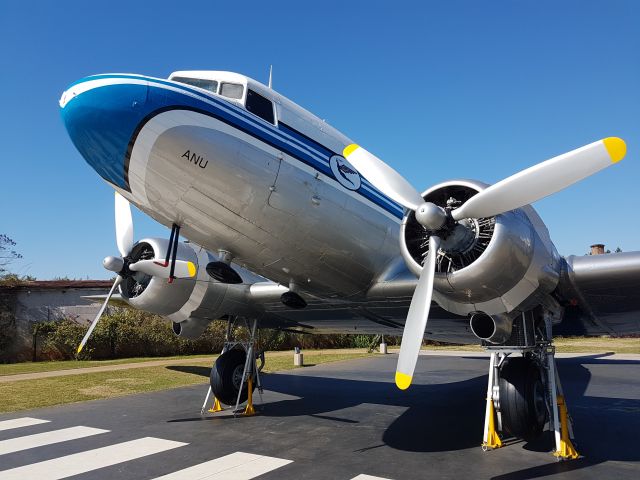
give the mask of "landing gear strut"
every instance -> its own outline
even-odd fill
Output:
[[[257,326],[257,320],[246,321],[246,326],[250,333],[249,341],[231,341],[230,336],[237,319],[231,316],[228,320],[224,347],[222,353],[215,361],[211,371],[209,389],[200,413],[204,415],[207,403],[213,394],[214,402],[208,413],[214,413],[224,410],[222,404],[231,406],[235,404],[234,415],[241,414],[245,416],[255,415],[255,410],[253,404],[253,392],[256,386],[261,396],[263,391],[260,378],[260,372],[264,365],[264,353],[257,354],[255,349]],[[240,403],[248,402],[244,410],[239,410]],[[256,359],[261,359],[261,365],[257,365]]]
[[[549,429],[554,432],[555,448],[554,454],[559,460],[576,459],[579,455],[572,443],[573,433],[571,419],[568,414],[555,360],[555,348],[552,342],[551,319],[545,312],[537,322],[533,312],[527,312],[514,321],[514,333],[506,345],[495,346],[484,345],[491,354],[482,448],[486,450],[502,447],[502,440],[499,433],[529,441],[538,438],[549,418]]]

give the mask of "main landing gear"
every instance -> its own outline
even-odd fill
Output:
[[[253,403],[253,393],[256,385],[261,396],[263,391],[260,379],[260,373],[264,365],[264,353],[256,353],[256,342],[257,320],[246,321],[246,326],[250,334],[248,341],[231,341],[230,339],[233,328],[237,321],[237,317],[230,317],[228,321],[224,347],[222,353],[213,364],[211,371],[209,388],[200,413],[205,415],[205,410],[213,414],[224,410],[222,405],[235,406],[233,411],[234,415],[250,416],[255,414],[255,409]],[[213,396],[213,404],[210,409],[206,410],[206,406],[211,396]],[[243,410],[239,408],[240,404],[247,402]],[[256,365],[259,358],[260,366]]]
[[[554,454],[559,460],[574,459],[580,457],[572,442],[573,436],[572,421],[568,414],[555,360],[555,348],[552,343],[551,324],[551,317],[545,313],[537,316],[531,311],[514,320],[512,336],[507,345],[493,346],[488,344],[483,346],[491,353],[482,449],[484,450],[502,447],[502,436],[508,436],[530,441],[540,436],[548,421],[550,430],[554,432],[555,448]]]

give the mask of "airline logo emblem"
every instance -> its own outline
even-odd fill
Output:
[[[361,180],[360,176],[354,167],[343,157],[339,155],[335,155],[330,158],[330,167],[335,177],[341,185],[350,190],[358,190],[361,185]]]

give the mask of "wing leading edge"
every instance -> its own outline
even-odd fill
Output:
[[[568,303],[565,320],[560,329],[562,334],[608,334],[623,335],[640,334],[640,251],[587,256],[570,256],[566,258],[566,267],[562,274],[559,291]]]

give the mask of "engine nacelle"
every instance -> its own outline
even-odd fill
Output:
[[[176,254],[177,259],[193,262],[196,266],[197,272],[195,279],[176,279],[169,284],[167,279],[151,276],[141,272],[136,272],[121,283],[120,288],[121,296],[133,307],[167,317],[174,322],[173,331],[178,335],[194,339],[202,333],[210,321],[230,313],[238,315],[251,313],[246,300],[246,291],[242,288],[229,288],[229,285],[215,281],[206,273],[206,265],[210,262],[219,260],[214,254],[195,244],[179,242]],[[148,238],[140,241],[134,246],[130,256],[132,262],[145,259],[157,259],[164,262],[169,240],[158,238]],[[256,280],[250,279],[248,283]]]
[[[457,315],[466,315],[476,312],[483,312],[489,315],[499,315],[532,307],[555,288],[558,282],[560,269],[560,257],[551,242],[546,228],[533,208],[528,206],[488,218],[462,220],[442,241],[438,256],[434,284],[434,299],[440,306]],[[420,275],[429,247],[429,233],[416,221],[414,213],[410,212],[403,220],[400,233],[402,254],[408,267],[414,274]],[[467,180],[457,180],[439,184],[425,191],[422,196],[425,200],[441,206],[455,208],[489,185],[480,182]]]

